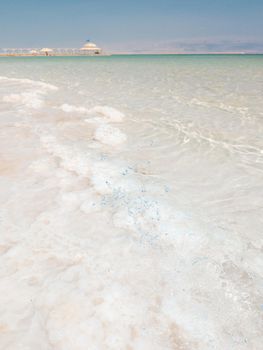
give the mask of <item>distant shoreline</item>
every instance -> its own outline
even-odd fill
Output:
[[[111,54],[114,55],[262,55],[263,53],[263,52],[139,52],[141,53],[135,52],[118,52],[120,53],[115,52]]]
[[[120,56],[143,56],[147,55],[152,56],[170,56],[168,55],[175,56],[196,56],[209,55],[211,56],[216,55],[214,56],[221,55],[230,55],[228,56],[234,55],[238,56],[245,55],[243,56],[263,55],[263,52],[248,53],[244,52],[201,52],[177,53],[171,52],[161,53],[141,52],[143,53],[129,52],[116,52],[112,53],[103,55],[89,55],[85,56],[81,55],[66,55],[68,54],[60,55],[52,55],[46,56],[42,55],[22,54],[0,54],[0,57],[28,57],[32,58],[32,57],[36,58],[36,57],[40,58],[61,57],[99,57]]]

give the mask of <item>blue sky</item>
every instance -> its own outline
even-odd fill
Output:
[[[263,51],[263,0],[139,0],[18,0],[0,0],[0,47],[79,47],[88,37],[109,50],[124,51],[142,50],[153,51],[232,51]]]

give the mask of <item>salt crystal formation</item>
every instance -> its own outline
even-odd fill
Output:
[[[217,350],[262,350],[262,304],[262,200],[263,196],[262,175],[263,168],[262,115],[263,104],[259,88],[262,84],[263,62],[261,57],[231,57],[222,62],[218,57],[180,58],[166,56],[157,58],[113,58],[101,62],[89,61],[80,63],[73,59],[49,62],[4,60],[0,67],[0,148],[0,204],[0,350]]]

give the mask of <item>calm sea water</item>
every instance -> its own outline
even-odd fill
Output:
[[[262,289],[263,147],[263,56],[227,56],[122,56],[79,58],[0,58],[0,176],[0,231],[0,349],[79,350],[117,349],[152,350],[176,349],[187,350],[258,350],[262,349],[263,305]]]

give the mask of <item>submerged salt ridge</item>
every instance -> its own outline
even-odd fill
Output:
[[[67,93],[67,77],[61,79],[58,71],[48,84],[33,78],[0,78],[1,147],[2,151],[1,168],[1,224],[0,349],[138,349],[260,349],[262,342],[262,270],[260,226],[262,171],[262,144],[259,137],[261,126],[257,123],[261,115],[235,94],[232,101],[221,101],[218,110],[215,95],[201,103],[184,94],[184,87],[177,91],[161,65],[153,68],[159,83],[149,94],[133,92],[134,78],[140,83],[140,77],[126,72],[125,84],[122,75],[122,63],[116,75],[118,84],[124,84],[132,108],[127,108],[127,99],[111,81],[112,91],[108,92],[115,104],[118,99],[123,108],[113,108],[110,103],[99,104],[92,91],[107,89],[105,81],[110,65],[95,72],[101,80],[93,85],[85,84]],[[173,105],[167,97],[171,92],[162,89],[162,76],[177,95]],[[156,94],[160,96],[157,107],[150,97]],[[152,110],[142,109],[141,104],[152,105]],[[79,69],[79,78],[85,76],[77,65],[74,69]],[[199,76],[206,83],[202,69]],[[45,68],[38,66],[43,75]],[[83,96],[89,99],[85,105]],[[176,72],[182,74],[182,67]]]

